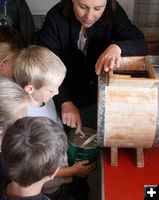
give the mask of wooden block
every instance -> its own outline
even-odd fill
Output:
[[[137,159],[137,167],[140,168],[144,167],[144,155],[143,148],[138,148],[136,149]]]
[[[111,166],[117,166],[118,165],[117,161],[118,157],[118,148],[114,147],[111,147]]]
[[[127,79],[131,78],[131,75],[124,75],[116,74],[115,73],[114,78],[118,78]]]

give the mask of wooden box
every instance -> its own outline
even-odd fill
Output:
[[[138,148],[148,148],[153,147],[158,145],[159,141],[159,123],[158,114],[159,110],[158,105],[159,89],[158,85],[159,81],[157,76],[154,70],[152,65],[147,57],[122,57],[121,64],[119,69],[115,68],[107,73],[103,72],[100,74],[98,82],[98,142],[99,146],[103,147],[107,147]]]

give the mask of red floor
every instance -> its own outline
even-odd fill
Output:
[[[159,185],[159,147],[155,148],[147,149],[144,150],[144,155],[145,167],[143,168],[137,168],[136,165],[136,154],[135,149],[119,149],[118,154],[118,165],[119,166],[115,167],[110,166],[110,149],[108,148],[104,148],[103,152],[104,166],[104,190],[105,200],[143,200],[144,198],[144,185]]]

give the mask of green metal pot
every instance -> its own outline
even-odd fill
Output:
[[[69,148],[68,153],[68,162],[71,167],[74,163],[85,160],[89,160],[90,163],[94,162],[97,158],[98,154],[97,139],[95,139],[91,142],[85,147],[81,147],[81,146],[85,140],[89,138],[91,136],[97,133],[96,132],[96,131],[90,128],[84,127],[81,130],[85,133],[85,137],[84,137],[79,134],[81,133],[75,134],[75,129],[72,129],[68,135],[68,144]]]

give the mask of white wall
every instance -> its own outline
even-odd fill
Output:
[[[124,9],[126,12],[130,20],[133,20],[134,8],[134,0],[117,0]]]
[[[47,11],[54,5],[58,2],[60,1],[58,0],[26,0],[27,3],[30,8],[31,11],[33,15],[46,15]],[[120,4],[125,10],[127,14],[132,21],[133,17],[134,5],[134,0],[118,0],[118,1]]]
[[[32,15],[46,15],[47,11],[54,5],[58,2],[60,1],[58,0],[26,0],[27,3],[30,8]]]
[[[159,27],[159,0],[137,0],[135,1],[134,14],[134,23],[139,27]]]

